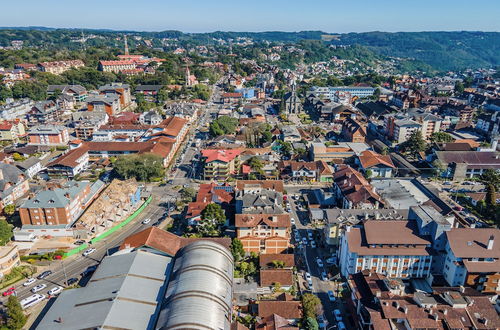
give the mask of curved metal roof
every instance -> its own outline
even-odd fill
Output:
[[[157,329],[230,329],[230,325],[232,302],[233,258],[229,250],[219,244],[209,241],[196,241],[181,249],[177,255],[172,274],[157,324]]]

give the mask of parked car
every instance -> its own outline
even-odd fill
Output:
[[[78,240],[73,243],[76,245],[81,245],[85,243],[85,241],[83,240]]]
[[[143,224],[147,224],[152,220],[149,218],[147,218],[143,220],[142,223]]]
[[[70,286],[78,282],[79,280],[76,278],[71,278],[67,280],[67,285]]]
[[[15,291],[15,287],[12,287],[8,289],[2,293],[2,296],[8,296],[14,293]]]
[[[308,241],[307,240],[304,236],[302,239],[302,241],[305,247],[306,246],[307,246]]]
[[[48,295],[53,296],[59,294],[61,291],[62,293],[63,288],[61,286],[58,286],[54,287],[48,291]]]
[[[312,248],[316,248],[317,246],[315,242],[316,241],[311,241],[311,246]]]
[[[322,281],[327,281],[328,279],[326,272],[322,271],[320,276],[321,276]]]
[[[24,287],[25,285],[25,287],[30,285],[36,282],[36,279],[34,278],[28,278],[27,281],[26,280],[23,284]]]
[[[94,265],[87,268],[87,269],[83,271],[81,275],[84,276],[85,276],[93,272],[97,269],[97,265]]]
[[[328,296],[328,297],[331,302],[335,302],[336,300],[335,296],[334,295],[333,291],[330,290],[327,292]]]
[[[38,292],[46,288],[48,286],[45,284],[40,284],[36,286],[31,289],[31,292],[34,293]]]
[[[307,272],[306,271],[305,276],[306,280],[310,288],[312,289],[312,286],[313,284],[311,275]]]
[[[319,328],[321,329],[325,329],[326,327],[326,321],[323,315],[319,315],[317,319]]]
[[[326,259],[326,263],[329,264],[336,265],[337,263],[337,259],[336,257],[333,257]]]
[[[337,325],[339,330],[346,330],[346,327],[344,323],[342,322],[338,322]]]
[[[335,309],[333,312],[333,316],[334,316],[337,322],[342,321],[342,314],[340,310],[339,309]]]
[[[45,278],[52,274],[52,271],[48,270],[41,273],[41,274],[37,276],[37,280],[38,279],[40,280]]]
[[[84,251],[83,256],[87,256],[95,252],[97,250],[94,248],[89,248],[91,249],[86,249],[88,250]]]
[[[319,258],[317,258],[316,261],[319,267],[322,267],[320,268],[324,267],[324,265],[321,259]]]
[[[312,240],[310,241],[314,240],[313,235],[314,234],[310,231],[307,232],[309,240]]]
[[[292,216],[290,219],[292,225],[295,225],[296,223],[294,218]]]

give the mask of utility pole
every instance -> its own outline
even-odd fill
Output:
[[[64,285],[67,286],[67,275],[66,273],[63,259],[61,259],[61,265],[63,270],[64,280]]]

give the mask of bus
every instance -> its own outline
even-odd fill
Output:
[[[26,298],[20,301],[20,303],[23,309],[25,309],[35,305],[44,300],[46,296],[42,294],[33,294],[33,295]]]

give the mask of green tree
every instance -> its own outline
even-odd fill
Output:
[[[431,134],[430,139],[431,142],[442,143],[446,143],[454,141],[453,137],[449,134],[445,132],[436,132]]]
[[[319,328],[318,322],[317,322],[316,318],[312,317],[306,317],[304,323],[304,329],[309,330],[318,330]]]
[[[193,200],[196,196],[197,195],[197,191],[194,188],[189,187],[181,189],[180,194],[182,199],[189,202]]]
[[[276,268],[284,268],[285,264],[285,262],[283,261],[278,260],[274,260],[271,262],[273,267]]]
[[[0,219],[0,245],[2,246],[9,242],[13,235],[13,225],[9,224],[5,219]]]
[[[4,214],[6,214],[10,216],[14,214],[15,210],[15,204],[9,204],[5,206],[4,206],[3,210]]]
[[[457,80],[455,83],[454,89],[456,94],[462,94],[464,91],[464,85],[462,81]]]
[[[17,297],[13,295],[10,295],[6,304],[7,314],[7,325],[9,329],[22,329],[28,319],[25,315]]]
[[[365,171],[365,178],[367,178],[367,179],[372,177],[373,173],[372,170],[368,169]]]
[[[148,181],[163,176],[164,170],[162,157],[154,154],[142,154],[140,155],[134,155],[118,157],[114,163],[113,162],[114,169],[119,176],[126,179],[135,178],[139,181]]]
[[[232,117],[226,116],[221,116],[210,124],[210,134],[214,137],[216,137],[225,134],[234,134],[237,126],[238,126],[238,119]]]
[[[221,235],[221,226],[225,223],[226,219],[225,212],[219,204],[213,203],[209,203],[201,213],[201,219],[198,224],[196,228],[199,233],[204,236],[212,237]]]
[[[484,182],[486,184],[492,184],[497,190],[500,184],[500,174],[498,171],[491,169],[487,169],[481,176],[480,178],[482,182]]]
[[[19,162],[24,161],[25,159],[25,157],[24,157],[18,153],[16,151],[12,156],[14,161]]]
[[[261,159],[255,156],[248,160],[248,164],[252,169],[255,172],[259,173],[259,175],[263,175],[263,167],[264,165]]]
[[[486,204],[493,207],[494,207],[497,205],[496,200],[496,190],[494,185],[493,184],[489,184],[487,185]]]
[[[244,251],[242,242],[238,239],[237,238],[233,238],[231,245],[231,250],[233,257],[235,261],[236,262],[240,261],[245,255],[245,251]]]
[[[403,142],[400,146],[401,150],[405,153],[412,156],[412,157],[416,158],[418,153],[425,151],[426,147],[426,145],[425,141],[422,136],[422,133],[419,131],[414,131],[410,136],[407,141]]]
[[[316,316],[321,315],[323,311],[322,305],[320,299],[315,295],[310,293],[306,293],[302,295],[303,314],[305,318],[311,317],[312,318],[316,318]]]

